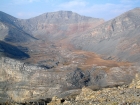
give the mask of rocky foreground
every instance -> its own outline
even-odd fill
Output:
[[[77,96],[70,99],[66,99],[62,104],[62,101],[64,99],[58,99],[55,97],[53,97],[52,101],[47,105],[139,105],[140,103],[140,89],[132,89],[124,87],[120,87],[116,88],[117,87],[113,88],[107,88],[102,90],[96,91],[92,91],[91,89],[87,88],[82,88],[82,92],[78,95]]]
[[[76,93],[63,98],[59,98],[55,96],[51,99],[41,100],[39,100],[35,102],[21,103],[23,104],[15,103],[5,103],[8,105],[27,105],[139,105],[140,103],[140,73],[138,74],[136,74],[136,78],[134,79],[130,85],[126,85],[110,88],[104,88],[100,90],[93,90],[87,87],[83,87],[81,90],[80,94],[78,94]]]
[[[80,94],[75,97],[74,96],[70,98],[60,99],[56,97],[53,97],[51,103],[47,104],[50,105],[139,105],[140,103],[140,74],[137,74],[135,80],[133,80],[133,81],[129,86],[125,85],[117,87],[109,88],[105,88],[101,90],[95,91],[92,90],[86,87],[82,88],[82,90]]]

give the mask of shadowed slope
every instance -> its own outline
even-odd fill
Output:
[[[4,56],[13,58],[18,59],[29,58],[29,55],[20,50],[15,46],[14,46],[2,41],[0,41],[0,56]]]

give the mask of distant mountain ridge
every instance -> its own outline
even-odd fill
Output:
[[[92,26],[96,26],[99,24],[103,23],[105,21],[102,19],[92,18],[90,17],[82,16],[76,13],[74,13],[70,11],[57,11],[59,12],[54,12],[46,13],[30,19],[18,19],[3,12],[0,12],[0,20],[1,24],[2,24],[7,27],[7,31],[11,32],[13,34],[8,33],[4,33],[9,37],[13,36],[11,37],[13,37],[12,41],[14,38],[15,40],[14,36],[18,37],[17,34],[22,34],[19,36],[23,37],[24,41],[26,40],[27,41],[32,39],[33,37],[42,38],[39,36],[45,37],[43,38],[48,37],[48,38],[53,36],[55,37],[60,36],[60,37],[64,35],[65,34],[67,34],[67,30],[73,31],[74,29],[74,32],[78,31],[78,29],[75,29],[79,27],[79,29],[84,28],[86,29]],[[13,33],[13,31],[14,30],[18,33]],[[7,41],[10,41],[10,39],[8,39],[6,38]],[[94,23],[94,25],[91,25],[91,23]],[[17,38],[16,39],[21,39],[19,38],[21,37]],[[31,37],[32,34],[32,38]],[[55,32],[52,32],[53,31]]]
[[[71,12],[72,11],[62,11],[46,13],[30,19],[18,19],[11,16],[5,13],[1,12],[0,13],[0,39],[6,41],[14,43],[21,42],[29,42],[29,41],[38,39],[41,40],[45,40],[59,42],[64,42],[68,44],[72,44],[76,48],[88,51],[92,51],[102,55],[106,56],[105,59],[115,59],[125,61],[136,62],[140,62],[139,53],[140,52],[139,47],[140,18],[140,8],[136,8],[134,9],[129,11],[105,23],[103,19],[101,19],[93,18],[79,15],[79,14]]]
[[[79,14],[69,11],[57,11],[59,12],[55,12],[45,13],[36,17],[29,19],[25,20],[21,20],[19,21],[20,25],[20,28],[31,34],[36,37],[42,39],[47,38],[51,40],[60,38],[60,39],[62,38],[68,34],[73,34],[79,31],[83,31],[87,29],[92,27],[92,28],[104,22],[104,20],[102,19],[93,18],[79,15]]]

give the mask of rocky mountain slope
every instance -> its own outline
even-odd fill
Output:
[[[79,93],[82,87],[87,87],[94,90],[98,90],[107,87],[114,87],[131,83],[136,73],[140,72],[140,68],[137,64],[139,63],[139,31],[140,9],[136,7],[136,9],[129,11],[118,17],[107,22],[105,22],[101,19],[92,18],[79,15],[79,14],[68,11],[61,11],[43,14],[39,16],[29,19],[18,19],[11,16],[0,11],[0,80],[0,103],[7,102],[5,101],[12,102],[22,103],[29,102],[36,102],[36,100],[50,100],[54,96],[62,98],[69,96],[75,93]]]
[[[56,12],[46,13],[36,17],[30,19],[24,20],[19,20],[20,26],[17,27],[19,27],[23,30],[42,40],[47,39],[48,39],[52,40],[57,39],[57,40],[62,39],[66,37],[68,37],[68,35],[76,34],[76,33],[85,31],[86,30],[89,28],[92,28],[104,22],[104,20],[102,19],[93,18],[89,17],[82,16],[76,13],[74,13],[70,11],[60,11]]]
[[[76,13],[74,13],[70,11],[60,11],[56,12],[46,13],[36,17],[29,19],[18,19],[5,13],[1,12],[0,13],[0,27],[1,33],[0,37],[2,41],[3,40],[15,42],[19,42],[28,41],[35,37],[38,38],[42,39],[40,40],[46,39],[44,40],[52,38],[50,39],[52,40],[57,39],[58,41],[58,38],[61,39],[68,36],[82,31],[82,32],[89,28],[92,28],[104,22],[104,20],[102,19],[93,18],[89,17],[82,16]]]
[[[83,87],[80,94],[76,95],[77,94],[73,95],[72,95],[68,97],[62,98],[53,97],[51,102],[48,104],[46,105],[91,105],[95,104],[100,105],[117,105],[122,104],[126,105],[128,104],[132,105],[136,104],[139,105],[140,101],[140,88],[140,84],[139,79],[140,81],[140,75],[138,74],[137,73],[136,79],[133,80],[136,82],[131,82],[133,83],[129,86],[127,85],[111,88],[105,88],[101,90],[95,91],[92,90],[86,87]],[[43,101],[42,102],[43,104]]]
[[[134,9],[129,11],[109,21],[102,24],[91,30],[84,33],[83,34],[72,39],[71,42],[73,44],[78,48],[82,49],[83,50],[96,52],[97,53],[106,56],[105,59],[115,59],[119,61],[124,61],[135,62],[139,63],[140,61],[139,51],[140,40],[139,42],[140,36],[140,8],[136,8]]]
[[[37,39],[33,37],[29,34],[21,29],[22,28],[20,28],[16,26],[20,23],[18,23],[18,19],[11,16],[5,13],[1,12],[0,13],[0,40],[11,42],[15,43],[20,42],[20,43],[23,42],[31,41]]]
[[[79,92],[79,89],[85,86],[86,86],[92,89],[100,89],[104,87],[112,87],[130,83],[134,77],[135,73],[137,73],[138,72],[140,68],[135,66],[125,67],[111,67],[109,68],[105,66],[94,66],[91,68],[87,70],[82,70],[74,63],[68,64],[70,65],[65,65],[61,66],[61,64],[55,64],[59,66],[49,68],[39,65],[35,65],[8,58],[2,57],[0,60],[0,69],[1,67],[0,74],[0,102],[7,102],[5,101],[12,102],[16,102],[21,103],[35,101],[39,99],[43,99],[50,98],[54,96],[63,97],[65,97],[76,92]]]

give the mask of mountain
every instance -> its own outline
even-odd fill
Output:
[[[25,42],[35,40],[37,39],[31,36],[31,35],[24,31],[20,28],[18,27],[19,23],[18,24],[18,19],[7,14],[3,12],[0,12],[0,31],[1,29],[0,34],[0,40],[11,42],[15,43],[20,42]]]
[[[140,72],[140,68],[139,65],[134,65],[140,63],[139,52],[140,8],[136,8],[125,13],[111,20],[106,22],[102,19],[93,18],[79,15],[79,14],[69,11],[61,11],[46,13],[36,17],[29,19],[18,19],[5,13],[0,12],[0,76],[0,103],[7,102],[14,102],[18,103],[33,102],[40,100],[48,100],[50,101],[53,96],[57,96],[61,98],[71,95],[79,93],[82,87],[87,87],[94,90],[98,90],[102,88],[111,87],[116,87],[122,85],[127,85],[131,83],[136,73]]]
[[[76,46],[76,47],[86,51],[91,51],[101,55],[105,56],[105,59],[115,59],[119,61],[123,61],[136,62],[140,63],[140,51],[139,47],[140,43],[140,20],[140,8],[136,8],[134,9],[129,11],[117,17],[94,28],[79,36],[75,37],[71,40],[71,43]]]
[[[92,28],[104,22],[104,20],[102,19],[93,18],[79,15],[79,14],[71,12],[72,11],[57,11],[59,12],[55,12],[45,13],[39,16],[29,19],[25,20],[21,20],[19,21],[20,25],[20,28],[25,31],[31,34],[35,37],[41,39],[48,39],[52,40],[57,39],[55,40],[61,39],[67,37],[70,35],[74,34],[78,32],[82,32],[88,29],[88,28]]]

